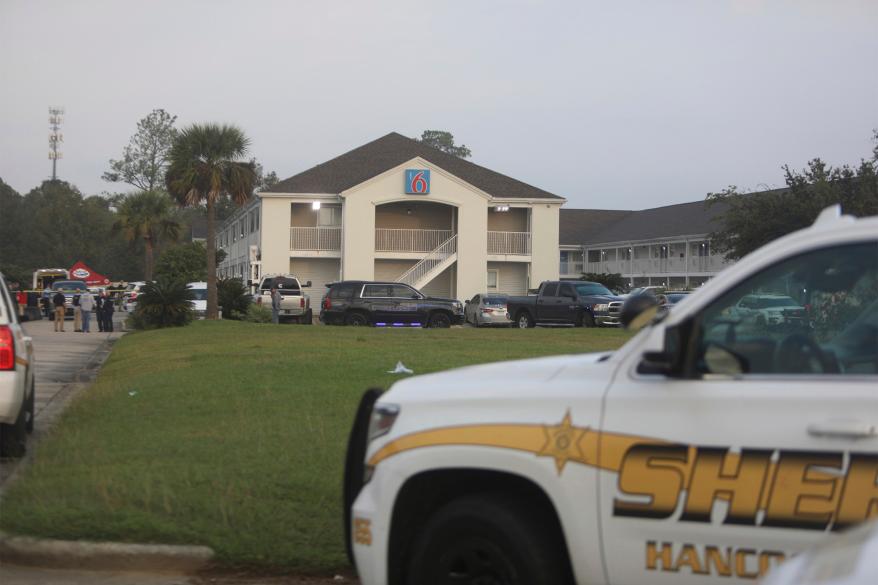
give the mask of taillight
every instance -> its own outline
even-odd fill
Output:
[[[327,310],[331,309],[331,301],[329,297],[328,296],[324,298],[323,305],[323,309]]]
[[[133,292],[130,295],[129,300],[134,300],[137,298],[138,294],[139,293]]]
[[[300,308],[304,308],[305,306],[305,298],[303,297],[301,298],[300,299]]]
[[[14,340],[11,329],[7,326],[0,326],[0,370],[12,370],[15,366],[15,351]]]

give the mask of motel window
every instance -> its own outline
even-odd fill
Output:
[[[601,258],[600,250],[589,250],[587,253],[587,258],[588,262],[600,262]]]
[[[487,271],[487,291],[494,291],[498,290],[499,286],[499,270],[493,269]]]
[[[250,219],[250,231],[252,234],[255,230],[255,214],[251,211],[249,215]]]
[[[327,206],[321,208],[318,212],[318,226],[323,227],[332,227],[341,225],[341,207],[333,207]]]
[[[254,210],[255,226],[256,230],[259,230],[259,222],[260,216],[259,209],[258,207]]]
[[[245,230],[246,226],[245,221],[243,218],[239,221],[240,235],[242,238],[245,236]]]

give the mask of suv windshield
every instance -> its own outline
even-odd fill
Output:
[[[53,290],[57,291],[61,290],[72,291],[86,291],[87,287],[85,283],[81,281],[56,281],[53,285]]]
[[[595,283],[574,284],[577,291],[580,296],[595,295],[610,296],[614,296],[612,292],[602,285]]]
[[[503,296],[491,296],[489,297],[485,297],[483,301],[485,305],[506,305],[507,301],[507,297]]]

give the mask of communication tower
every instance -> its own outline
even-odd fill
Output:
[[[63,119],[64,111],[63,107],[54,106],[49,108],[49,124],[50,128],[49,141],[49,147],[50,149],[48,157],[52,162],[52,181],[57,181],[57,160],[64,157],[59,145],[63,142],[63,135],[60,130]]]

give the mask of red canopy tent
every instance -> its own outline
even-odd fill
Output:
[[[87,285],[94,286],[108,285],[110,281],[107,277],[96,272],[81,261],[77,261],[70,270],[70,275],[71,279],[83,280]]]

